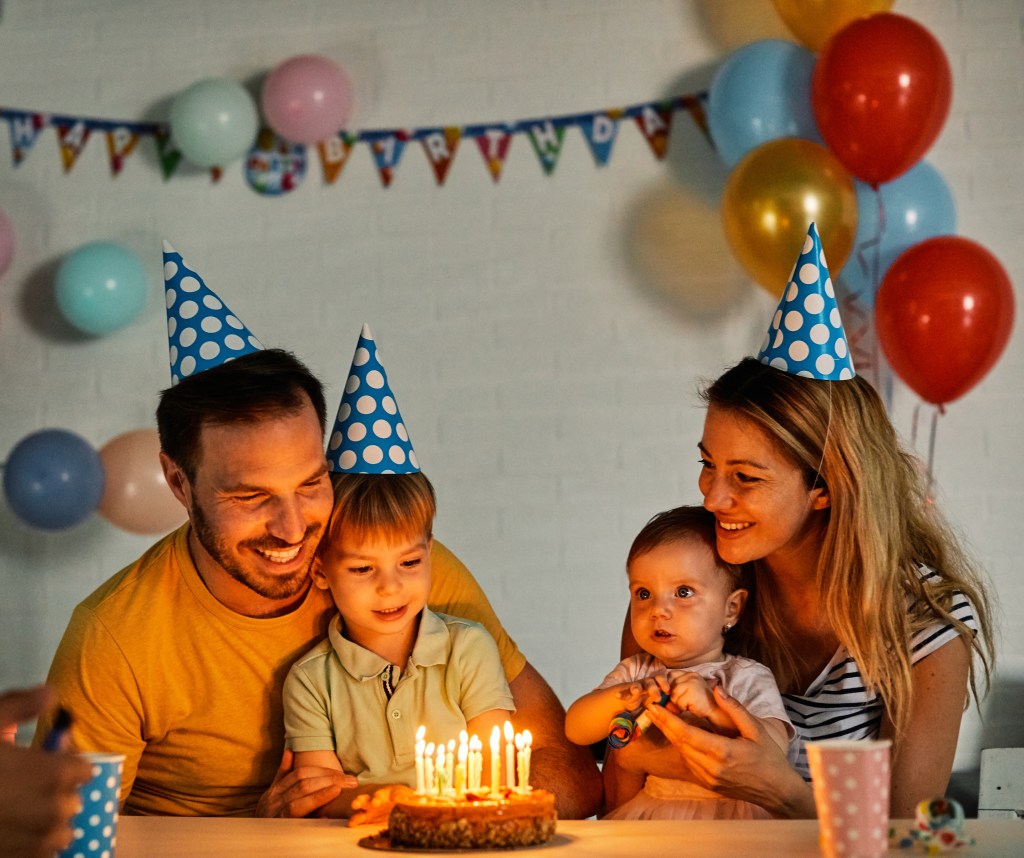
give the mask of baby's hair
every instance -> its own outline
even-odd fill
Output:
[[[718,568],[728,576],[730,591],[743,588],[743,567],[724,561],[717,552],[715,531],[716,521],[714,515],[701,506],[681,506],[676,508],[661,512],[652,517],[634,539],[626,560],[626,569],[630,568],[635,559],[663,545],[690,540],[698,541],[708,547]]]
[[[337,540],[343,531],[351,538],[363,540],[372,535],[395,541],[405,538],[423,536],[430,539],[436,510],[435,492],[428,478],[420,472],[408,474],[333,474],[334,504],[327,531],[329,537]]]

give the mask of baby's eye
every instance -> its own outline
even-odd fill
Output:
[[[676,591],[676,596],[685,599],[691,597],[694,593],[691,587],[685,586],[679,586]]]
[[[635,595],[638,600],[646,600],[650,598],[650,592],[645,588],[636,588]]]

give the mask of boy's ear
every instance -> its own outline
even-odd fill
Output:
[[[313,561],[310,567],[310,572],[313,583],[317,587],[324,590],[329,589],[329,584],[322,568],[322,559],[318,552],[314,557]]]
[[[726,613],[725,618],[727,623],[731,626],[736,624],[741,614],[749,595],[747,589],[738,589],[730,593],[727,599],[726,606]]]

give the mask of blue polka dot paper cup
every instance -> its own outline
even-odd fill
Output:
[[[92,764],[92,778],[80,790],[82,808],[72,821],[73,839],[70,845],[59,853],[59,858],[112,858],[115,854],[117,824],[119,815],[119,795],[125,758],[124,754],[100,753],[89,753],[81,755]]]

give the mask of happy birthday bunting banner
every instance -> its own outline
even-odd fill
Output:
[[[685,110],[711,144],[704,107],[708,93],[701,92],[619,108],[610,108],[584,113],[496,123],[436,126],[418,129],[386,129],[342,132],[317,144],[325,186],[335,185],[356,144],[367,144],[384,188],[390,187],[407,144],[411,140],[420,141],[438,185],[445,183],[462,138],[474,139],[494,184],[500,181],[514,135],[525,133],[546,175],[553,174],[564,148],[567,128],[578,128],[599,168],[609,164],[622,118],[632,118],[657,159],[663,160],[667,153],[674,111]],[[50,116],[40,112],[0,108],[0,119],[7,122],[13,163],[17,168],[32,149],[43,127],[55,127],[65,173],[72,170],[93,131],[105,133],[111,174],[119,175],[127,158],[136,151],[140,138],[153,138],[161,171],[165,182],[178,172],[184,156],[173,144],[170,126],[165,123],[146,123],[67,116]],[[272,197],[296,189],[298,182],[281,182],[280,191],[265,194]],[[220,166],[208,170],[215,184],[225,172]],[[289,150],[289,158],[298,161],[299,153]],[[260,183],[249,182],[260,193]]]
[[[34,145],[40,133],[48,125],[48,120],[45,114],[16,111],[0,111],[0,115],[8,122],[10,142],[12,151],[12,162],[15,167],[20,165]]]
[[[660,160],[664,159],[667,153],[669,132],[671,128],[672,112],[672,103],[641,105],[636,111],[635,118],[637,124],[656,157]]]
[[[579,126],[599,167],[607,166],[618,131],[618,120],[622,114],[622,110],[610,110],[605,112],[582,115],[579,120]]]
[[[465,136],[474,138],[482,155],[493,182],[498,183],[501,176],[511,143],[512,131],[508,125],[489,125],[485,126],[471,126],[465,129]]]
[[[87,126],[83,120],[74,120],[70,123],[62,122],[54,122],[56,129],[62,160],[64,171],[70,172],[84,148],[89,138],[91,129]]]
[[[125,126],[121,126],[106,132],[107,150],[112,173],[115,177],[122,171],[125,161],[134,151],[140,138],[138,133]]]
[[[316,144],[320,158],[324,182],[325,185],[331,185],[335,183],[347,161],[357,138],[344,132],[341,132],[334,136]]]
[[[458,127],[449,127],[441,129],[426,129],[418,132],[418,136],[434,173],[438,186],[443,185],[448,171],[453,160],[462,135],[462,129]]]

